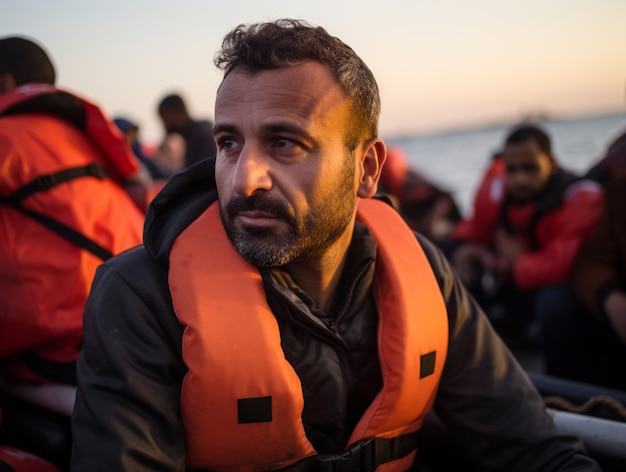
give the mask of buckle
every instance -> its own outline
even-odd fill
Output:
[[[93,163],[86,166],[86,170],[88,174],[89,175],[98,178],[98,179],[102,180],[108,177],[108,173],[105,167],[100,164],[96,163]]]
[[[319,469],[324,471],[341,472],[374,472],[374,467],[373,452],[374,438],[370,438],[356,443],[346,450],[335,454],[321,454],[315,457],[317,462],[319,462]]]

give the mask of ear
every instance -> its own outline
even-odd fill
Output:
[[[554,156],[550,155],[551,169],[551,173],[554,174],[558,172],[559,168],[559,166],[557,161]]]
[[[16,88],[16,83],[14,77],[10,74],[5,73],[0,75],[0,94],[6,93],[11,91]]]
[[[360,177],[357,195],[362,198],[371,198],[376,194],[381,173],[386,157],[386,148],[384,142],[379,138],[374,138],[365,143],[361,152],[360,165]]]

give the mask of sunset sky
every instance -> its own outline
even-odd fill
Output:
[[[214,97],[221,77],[211,61],[225,33],[238,24],[287,17],[301,18],[322,26],[354,48],[370,67],[380,83],[383,105],[381,136],[435,131],[493,122],[538,112],[564,116],[626,110],[626,1],[622,0],[483,0],[289,1],[285,0],[173,1],[158,0],[90,2],[75,0],[0,0],[0,37],[19,35],[35,39],[48,50],[56,66],[59,86],[69,88],[99,103],[111,115],[124,115],[140,123],[144,139],[158,140],[162,134],[155,107],[162,96],[174,90],[184,95],[194,116],[212,118]]]

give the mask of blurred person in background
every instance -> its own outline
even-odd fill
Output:
[[[458,223],[448,242],[447,252],[456,269],[502,335],[512,341],[526,341],[527,335],[535,336],[533,320],[559,297],[559,287],[568,283],[572,262],[582,243],[591,233],[602,211],[603,195],[601,187],[595,182],[582,180],[572,173],[561,168],[553,155],[549,136],[541,128],[530,125],[520,125],[512,130],[506,138],[502,154],[493,161],[489,189],[479,191],[473,215]],[[504,171],[497,171],[500,164]]]
[[[591,237],[584,243],[575,260],[571,272],[572,289],[564,288],[565,295],[558,304],[554,304],[541,321],[540,344],[546,363],[546,373],[556,376],[626,391],[626,171],[614,172],[606,184],[606,193],[603,213]]]
[[[144,147],[140,139],[140,130],[139,125],[125,117],[120,116],[113,118],[113,121],[118,128],[125,136],[136,157],[142,162],[150,173],[151,177],[156,180],[164,179],[165,175],[156,164],[152,156],[148,157],[145,152]]]
[[[158,113],[165,131],[164,143],[167,141],[167,137],[173,134],[177,134],[183,137],[185,145],[184,163],[183,167],[188,167],[204,159],[215,157],[216,151],[216,146],[213,135],[213,124],[210,120],[204,119],[194,119],[190,114],[186,103],[179,94],[171,94],[162,98],[158,105]]]
[[[83,340],[83,310],[97,266],[113,255],[141,243],[147,187],[150,181],[119,131],[97,106],[86,99],[55,87],[56,76],[54,66],[43,48],[29,38],[5,37],[0,39],[0,380],[2,417],[0,442],[28,446],[29,450],[58,464],[69,462],[69,418],[75,398],[76,359]]]
[[[447,237],[454,224],[460,220],[461,215],[457,205],[451,193],[442,189],[431,182],[417,170],[411,169],[404,152],[400,147],[390,146],[387,151],[387,159],[382,171],[378,189],[389,196],[393,203],[407,223],[412,229],[419,232],[437,244]]]

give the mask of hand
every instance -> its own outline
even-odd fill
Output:
[[[470,243],[468,243],[459,247],[452,256],[452,264],[461,280],[464,284],[470,286],[476,283],[480,280],[484,269],[483,262],[489,258],[490,254],[488,250],[482,246]]]
[[[140,168],[137,173],[127,178],[122,182],[122,186],[140,210],[144,212],[146,211],[149,203],[148,193],[153,184],[152,178],[146,167],[140,162]]]
[[[516,260],[523,251],[524,247],[521,241],[517,238],[505,231],[501,230],[496,232],[495,239],[495,244],[496,252],[501,270],[508,272],[510,272]]]
[[[617,291],[614,291],[605,299],[603,308],[614,331],[623,343],[626,344],[626,293]]]

